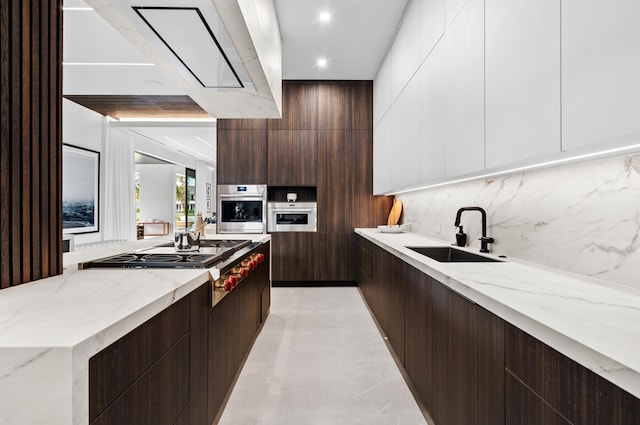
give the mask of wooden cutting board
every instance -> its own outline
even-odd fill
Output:
[[[401,201],[394,198],[393,203],[393,205],[389,215],[387,224],[390,226],[394,226],[397,225],[401,215],[402,211],[402,206],[403,206]]]

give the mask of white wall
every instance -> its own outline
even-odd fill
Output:
[[[162,221],[166,221],[170,223],[170,232],[173,232],[175,224],[175,207],[176,203],[175,194],[176,172],[184,173],[184,168],[171,164],[137,164],[136,171],[140,172],[140,217],[141,221],[150,221],[154,220]]]
[[[196,213],[202,212],[204,218],[213,216],[213,214],[216,210],[216,173],[215,169],[199,161],[196,164]],[[211,184],[211,193],[209,198],[211,210],[207,213],[207,206],[206,185]]]
[[[63,137],[63,143],[93,150],[101,153],[100,160],[100,186],[99,213],[101,217],[104,212],[104,158],[103,151],[105,118],[101,115],[63,98],[63,125],[62,129]],[[102,220],[100,220],[98,232],[74,235],[74,244],[79,245],[87,243],[99,242],[102,238]]]

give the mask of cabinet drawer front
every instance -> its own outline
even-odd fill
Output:
[[[89,360],[89,412],[90,422],[94,419],[137,379],[171,348],[189,330],[189,298],[186,297],[154,317],[98,353]]]
[[[595,425],[638,424],[640,416],[640,400],[603,378],[521,330],[508,324],[505,328],[506,369],[528,387],[557,412],[574,424]]]
[[[103,411],[91,425],[120,425],[124,424],[147,425],[173,425],[187,408],[189,401],[189,338],[188,333],[150,368],[111,405]]]

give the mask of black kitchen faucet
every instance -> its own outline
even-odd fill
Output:
[[[488,248],[488,243],[493,243],[496,241],[491,237],[487,237],[486,232],[486,213],[484,209],[480,207],[463,207],[463,208],[458,209],[454,226],[459,227],[460,232],[463,236],[462,229],[460,225],[461,216],[463,211],[479,211],[482,216],[482,236],[479,240],[481,241],[481,245],[480,252],[485,253],[490,252]],[[457,238],[457,242],[458,246],[463,246],[466,242],[466,234],[464,238]],[[463,241],[461,245],[460,241]]]

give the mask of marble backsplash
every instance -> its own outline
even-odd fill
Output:
[[[488,179],[454,184],[396,195],[405,204],[401,223],[411,223],[413,231],[432,237],[454,242],[457,228],[453,227],[457,210],[464,206],[480,206],[487,211],[487,234],[497,240],[490,247],[492,253],[520,259],[535,263],[640,288],[640,155],[635,154],[531,171]],[[480,249],[481,217],[478,211],[463,212],[461,224],[468,235],[467,246]]]

